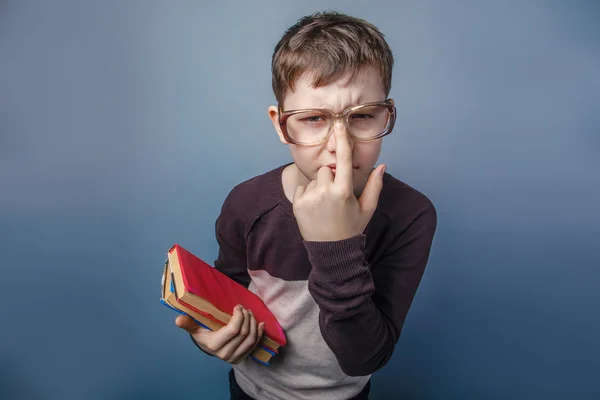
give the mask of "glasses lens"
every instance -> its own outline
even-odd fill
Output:
[[[363,107],[352,112],[348,118],[348,122],[350,133],[355,137],[361,139],[367,139],[375,137],[383,133],[387,126],[390,116],[388,108],[384,106],[371,106]]]
[[[288,133],[293,140],[300,143],[307,144],[317,143],[328,133],[330,125],[330,120],[327,115],[316,111],[311,111],[309,112],[304,112],[291,115],[287,120],[287,129]]]
[[[290,137],[295,141],[302,144],[312,144],[320,142],[329,132],[331,125],[331,116],[327,114],[316,111],[307,111],[291,115],[287,120],[287,131]],[[352,112],[348,117],[348,121],[349,133],[356,138],[361,139],[368,139],[376,137],[385,131],[389,122],[390,116],[388,108],[384,106],[377,105],[362,107]]]

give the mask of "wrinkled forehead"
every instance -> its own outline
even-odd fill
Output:
[[[350,72],[342,73],[330,82],[320,83],[318,74],[308,71],[299,76],[290,90],[286,93],[283,106],[284,111],[309,108],[322,108],[338,113],[350,107],[366,103],[384,101],[386,95],[380,74],[373,68],[366,68],[356,73]]]

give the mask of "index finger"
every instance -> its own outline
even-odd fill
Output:
[[[232,339],[238,335],[241,329],[242,324],[244,320],[243,312],[236,306],[234,309],[233,315],[228,324],[224,326],[218,330],[214,332],[214,335],[212,344],[215,349],[219,349],[229,342]]]
[[[339,129],[335,131],[336,155],[336,172],[334,182],[338,182],[347,185],[352,186],[353,175],[352,152],[348,138],[347,132]]]

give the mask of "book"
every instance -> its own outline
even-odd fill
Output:
[[[274,316],[268,309],[257,295],[211,266],[182,247],[176,244],[168,252],[169,267],[173,273],[173,281],[178,302],[183,304],[218,323],[227,324],[232,316],[230,313],[237,304],[241,304],[244,308],[252,310],[257,321],[265,323],[264,334],[261,340],[262,344],[276,352],[279,347],[286,344],[286,339],[282,328]]]
[[[274,316],[258,296],[191,253],[176,243],[169,249],[163,275],[163,286],[161,302],[179,312],[192,317],[198,324],[207,329],[216,330],[228,323],[232,316],[232,312],[235,305],[240,304],[247,309],[251,309],[257,321],[265,323],[263,336],[251,355],[255,360],[268,364],[269,359],[278,353],[278,349],[286,344],[284,331]]]
[[[223,325],[189,308],[182,304],[177,302],[172,278],[172,274],[168,266],[168,262],[165,262],[165,266],[162,278],[162,290],[161,303],[171,309],[182,315],[190,316],[195,322],[203,328],[214,331],[222,327]],[[250,355],[254,360],[268,366],[271,358],[276,354],[274,352],[259,345],[253,349]]]

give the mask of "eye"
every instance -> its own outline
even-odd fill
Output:
[[[352,114],[351,118],[354,119],[371,119],[375,117],[371,114],[361,113],[357,114]]]
[[[302,121],[309,122],[313,123],[322,121],[324,119],[323,116],[318,115],[314,115],[312,116],[308,116],[302,119]]]

